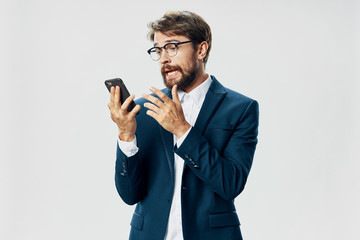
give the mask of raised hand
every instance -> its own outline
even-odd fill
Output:
[[[184,135],[191,126],[186,120],[182,108],[181,103],[178,96],[177,91],[177,85],[173,85],[172,91],[173,101],[165,94],[161,91],[154,87],[150,88],[150,91],[157,95],[160,99],[150,95],[144,93],[143,97],[150,102],[145,103],[144,106],[149,109],[146,114],[154,118],[163,128],[172,133],[179,139],[180,137]]]

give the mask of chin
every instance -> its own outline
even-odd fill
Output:
[[[171,90],[172,88],[175,84],[180,84],[178,83],[182,80],[180,79],[168,79],[164,78],[164,83],[167,88]]]

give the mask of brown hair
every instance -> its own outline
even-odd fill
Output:
[[[165,13],[163,17],[155,21],[148,24],[149,30],[148,36],[151,41],[154,41],[154,36],[156,31],[166,34],[182,35],[187,37],[191,40],[195,40],[194,48],[200,43],[204,41],[208,42],[208,48],[206,56],[203,60],[205,65],[207,61],[211,47],[212,36],[211,35],[211,30],[209,26],[202,17],[192,12],[188,11],[171,11],[166,13]]]

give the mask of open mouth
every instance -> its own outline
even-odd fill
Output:
[[[174,69],[175,70],[166,71],[166,78],[173,78],[177,76],[179,72],[178,70]]]

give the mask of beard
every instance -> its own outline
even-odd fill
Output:
[[[198,73],[199,65],[196,59],[195,55],[194,55],[191,63],[191,67],[186,71],[184,71],[184,69],[177,65],[172,66],[167,64],[162,67],[161,72],[163,79],[164,84],[170,91],[175,84],[178,86],[178,89],[185,91],[185,89],[191,85],[195,79]],[[180,72],[181,76],[180,80],[177,82],[168,81],[166,78],[166,74],[165,69],[170,70],[176,70]]]

